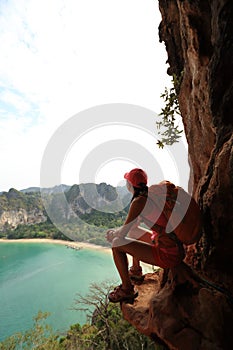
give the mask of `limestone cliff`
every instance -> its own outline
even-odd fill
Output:
[[[6,229],[14,229],[19,225],[31,225],[43,222],[47,220],[47,218],[44,214],[43,210],[35,209],[28,211],[25,209],[20,208],[16,210],[11,210],[3,211],[0,215],[0,231],[4,231]]]
[[[169,73],[179,75],[184,74],[178,97],[188,144],[190,164],[193,172],[191,180],[193,184],[195,194],[202,208],[204,219],[204,235],[200,246],[201,250],[199,262],[211,277],[223,279],[229,284],[233,285],[233,256],[232,252],[233,236],[232,232],[233,222],[232,200],[233,196],[233,154],[232,150],[233,138],[233,59],[233,2],[225,0],[203,1],[170,1],[160,0],[159,3],[162,16],[162,22],[160,26],[160,37],[165,43],[168,54],[168,61],[170,65]]]
[[[122,304],[123,315],[140,331],[156,338],[170,349],[186,350],[231,349],[233,340],[231,332],[233,325],[232,297],[228,298],[229,294],[225,289],[233,290],[233,212],[232,208],[233,190],[233,118],[233,2],[225,0],[192,1],[188,0],[158,0],[162,19],[159,30],[161,41],[164,41],[168,55],[169,73],[183,78],[178,94],[178,98],[189,149],[189,159],[192,170],[190,181],[190,188],[194,187],[194,195],[199,202],[203,213],[203,236],[198,245],[189,247],[186,262],[198,271],[199,275],[216,284],[216,289],[193,279],[188,272],[181,284],[172,276],[166,278],[161,285],[161,280],[157,278],[153,281],[149,278],[139,288],[139,296],[134,305]]]
[[[26,225],[35,224],[43,222],[47,220],[41,200],[39,193],[22,193],[12,188],[7,192],[3,192],[0,196],[0,232],[10,229],[15,229],[19,225]]]
[[[69,186],[62,185],[51,188],[42,189],[43,193],[43,201],[41,195],[40,188],[33,188],[21,191],[12,188],[7,192],[0,193],[0,233],[9,230],[13,230],[20,225],[31,225],[45,222],[49,216],[50,220],[54,223],[61,223],[61,231],[64,223],[71,222],[73,218],[79,217],[82,218],[84,223],[88,222],[96,224],[100,217],[106,216],[104,220],[111,220],[109,208],[112,207],[112,220],[116,219],[122,220],[122,215],[126,215],[124,208],[129,202],[131,196],[125,187],[114,187],[105,183],[98,184],[89,183],[85,184]],[[46,202],[46,209],[44,205]],[[97,213],[99,209],[100,214]],[[105,208],[107,209],[105,214]]]

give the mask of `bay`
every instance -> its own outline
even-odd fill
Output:
[[[119,282],[118,275],[111,254],[106,251],[88,249],[84,248],[80,250],[69,249],[65,246],[52,243],[0,243],[0,341],[17,332],[21,332],[30,328],[33,323],[33,319],[39,311],[51,313],[47,321],[52,327],[60,333],[64,332],[69,329],[69,326],[75,323],[85,324],[86,320],[86,315],[80,311],[71,310],[78,292],[84,295],[88,292],[89,287],[92,282],[99,283],[106,280]]]

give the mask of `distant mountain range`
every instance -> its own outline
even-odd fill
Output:
[[[53,187],[47,188],[42,188],[42,191],[45,192],[47,191],[49,193],[59,193],[64,192],[69,190],[72,186],[67,185],[63,184],[61,184]],[[27,193],[36,192],[40,192],[41,190],[41,188],[39,187],[31,187],[24,189],[20,190],[20,192]]]
[[[98,184],[90,183],[70,186],[63,184],[49,188],[30,187],[19,191],[13,188],[6,192],[0,193],[0,232],[16,229],[20,225],[31,225],[45,222],[49,219],[52,222],[60,223],[63,226],[68,224],[78,217],[89,222],[96,220],[99,222],[101,217],[111,213],[117,217],[123,217],[121,212],[125,212],[124,208],[128,205],[131,196],[125,187],[114,187],[105,183]]]

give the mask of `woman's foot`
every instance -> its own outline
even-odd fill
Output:
[[[141,282],[144,280],[144,277],[142,273],[142,269],[139,265],[138,267],[131,266],[128,273],[129,273],[129,275],[130,279],[134,281]]]
[[[115,303],[124,301],[133,302],[136,297],[138,296],[138,292],[136,291],[134,291],[134,287],[132,285],[132,287],[128,289],[124,289],[123,290],[122,285],[118,285],[112,292],[110,292],[108,296],[109,300],[109,301]]]

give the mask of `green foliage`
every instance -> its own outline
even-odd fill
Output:
[[[63,228],[67,235],[65,235],[55,226],[48,220],[42,223],[30,225],[20,225],[14,230],[9,229],[5,229],[1,236],[10,239],[35,238],[46,238],[64,240],[71,240],[70,237],[73,237],[73,240],[81,242],[86,242],[102,246],[111,246],[108,242],[105,237],[105,231],[110,227],[116,227],[110,224],[116,224],[115,220],[107,222],[112,226],[96,226],[94,227],[89,224],[84,223],[77,226],[71,222],[63,225]],[[124,222],[120,218],[117,222],[121,224]]]
[[[28,193],[24,193],[16,190],[16,189],[11,188],[8,192],[3,192],[0,196],[0,212],[3,211],[13,210],[24,209],[28,211],[34,210],[36,209],[43,210],[43,206],[40,194],[39,192]]]
[[[180,130],[178,125],[174,123],[181,115],[179,107],[178,96],[182,79],[183,74],[179,77],[173,75],[172,81],[173,85],[168,91],[167,87],[162,95],[161,93],[161,98],[164,98],[165,106],[159,115],[163,118],[158,122],[156,122],[158,133],[162,136],[161,140],[158,140],[157,145],[162,148],[166,145],[172,145],[176,142],[178,142],[183,130]]]
[[[52,329],[49,325],[45,323],[45,321],[49,315],[49,313],[45,313],[39,312],[34,319],[34,323],[31,329],[30,329],[24,333],[17,333],[0,343],[0,350],[30,350],[34,349],[41,350],[55,350],[62,349],[58,341],[58,335],[55,334]]]
[[[95,226],[108,228],[115,227],[122,225],[127,215],[127,211],[125,210],[119,212],[113,213],[100,212],[100,211],[93,209],[91,213],[92,214],[80,214],[80,218],[87,223]]]
[[[104,281],[99,285],[93,282],[90,286],[88,294],[84,296],[78,293],[75,301],[74,310],[83,310],[86,314],[88,323],[81,327],[80,325],[76,325],[69,330],[66,337],[61,342],[65,347],[65,349],[73,350],[77,349],[88,350],[105,350],[103,349],[120,350],[124,349],[133,350],[137,350],[141,349],[150,350],[154,349],[154,342],[149,338],[137,332],[135,328],[122,318],[122,313],[119,304],[113,304],[109,302],[108,297],[109,292],[115,287],[111,281]]]
[[[31,225],[20,225],[14,230],[5,230],[5,236],[9,239],[13,239],[32,238],[43,238],[60,239],[67,240],[68,238],[61,233],[51,222],[48,221],[40,223]]]
[[[0,350],[30,350],[32,349],[43,350],[120,350],[124,349],[131,350],[165,350],[166,348],[160,345],[156,345],[151,339],[139,333],[136,329],[123,319],[121,309],[119,304],[115,304],[109,303],[108,296],[109,292],[113,287],[113,282],[105,281],[100,284],[91,283],[88,294],[84,296],[77,294],[77,298],[74,302],[74,309],[84,311],[87,316],[87,323],[83,325],[77,324],[71,326],[65,335],[62,336],[55,333],[51,327],[45,322],[50,313],[39,312],[35,319],[32,328],[23,333],[17,333],[9,337],[0,343]]]
[[[5,237],[9,239],[34,238],[45,238],[70,240],[71,236],[73,240],[82,241],[104,246],[110,246],[105,237],[105,231],[110,228],[121,226],[126,218],[127,210],[123,210],[115,213],[107,213],[90,208],[81,196],[78,185],[74,185],[65,193],[67,201],[62,193],[46,193],[43,197],[50,209],[51,216],[57,223],[58,227],[54,226],[48,216],[47,221],[40,223],[26,224],[22,224],[13,229],[10,224],[5,223],[0,233],[0,237]],[[24,209],[28,212],[31,211],[36,213],[37,209],[43,212],[43,215],[47,215],[43,208],[41,196],[39,192],[23,193],[12,188],[9,192],[4,192],[0,197],[0,211],[8,211]],[[112,186],[104,184],[100,184],[98,188],[102,197],[105,196],[104,191],[107,191],[106,196],[112,199],[115,194],[115,189],[113,190]],[[86,184],[85,187],[91,193],[90,188],[96,184]],[[69,215],[70,208],[78,217]],[[89,213],[83,214],[87,208]],[[77,217],[81,219],[77,221]],[[66,232],[65,236],[62,232]]]

